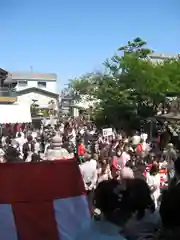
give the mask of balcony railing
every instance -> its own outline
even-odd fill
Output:
[[[15,90],[13,89],[11,89],[7,87],[0,87],[0,103],[13,103],[17,101],[17,95]]]
[[[16,91],[13,89],[11,89],[7,87],[0,87],[0,97],[13,97],[11,98],[17,97]]]

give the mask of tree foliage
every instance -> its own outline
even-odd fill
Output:
[[[139,123],[141,119],[143,119],[154,116],[157,112],[160,105],[163,106],[167,104],[167,95],[172,95],[174,96],[178,94],[180,87],[180,59],[171,59],[160,62],[153,62],[149,56],[154,51],[147,48],[145,41],[138,37],[132,41],[128,41],[127,45],[123,46],[118,49],[118,53],[104,63],[106,70],[106,74],[98,73],[93,73],[85,75],[79,79],[72,80],[71,83],[72,88],[76,96],[87,95],[100,100],[100,104],[94,111],[96,120],[101,120],[101,123],[112,124],[115,126],[129,127],[133,127],[132,125]]]
[[[94,73],[89,73],[84,75],[81,77],[77,79],[70,80],[70,89],[72,89],[72,95],[73,95],[75,100],[79,100],[80,101],[82,96],[88,96],[89,98],[90,99],[97,98],[97,94],[99,86],[99,83],[104,76],[102,73],[98,72],[92,72]]]

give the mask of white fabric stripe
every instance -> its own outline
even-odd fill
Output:
[[[79,231],[81,227],[82,227],[88,223],[90,219],[90,214],[87,200],[86,196],[78,196],[80,197],[76,197],[61,199],[54,200],[53,204],[54,206],[55,216],[57,224],[59,235],[59,239],[62,240],[70,240],[74,239],[74,238]]]
[[[3,240],[18,240],[16,227],[13,213],[12,208],[10,204],[0,204],[0,239]]]

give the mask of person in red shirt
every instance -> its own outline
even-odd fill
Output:
[[[136,150],[138,154],[141,154],[143,150],[142,144],[142,140],[137,146]]]
[[[79,143],[77,148],[79,148],[77,150],[79,162],[82,163],[84,158],[84,156],[86,152],[86,148],[85,148],[83,140],[81,140],[80,143]]]

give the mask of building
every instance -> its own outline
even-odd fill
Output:
[[[148,56],[151,60],[151,61],[155,63],[160,62],[167,60],[176,59],[180,59],[180,54],[173,54],[161,53],[155,52],[153,53]]]
[[[3,70],[5,69],[0,68],[0,103],[13,103],[17,101],[17,97],[15,93],[14,89],[16,85],[16,83],[12,80],[11,75],[7,72],[9,71]]]
[[[41,73],[29,72],[25,73],[21,72],[12,72],[12,79],[17,81],[17,83],[16,90],[19,91],[29,88],[36,88],[45,90],[49,92],[57,93],[58,92],[57,87],[57,75],[53,73],[51,74],[47,73]]]
[[[57,76],[56,74],[28,72],[27,73],[19,72],[12,72],[12,79],[17,82],[16,89],[17,94],[18,98],[17,102],[23,102],[29,105],[30,106],[34,101],[38,105],[40,109],[48,109],[51,101],[52,103],[52,100],[55,104],[54,108],[57,110],[58,108],[58,101],[59,97],[57,85]]]
[[[20,123],[28,123],[32,121],[31,117],[30,108],[24,103],[19,103],[17,102],[18,98],[15,89],[16,85],[16,81],[13,80],[10,73],[9,72],[5,70],[0,68],[0,113],[1,111],[0,118],[0,130],[2,130],[3,123],[4,124],[9,123],[13,124]]]
[[[0,120],[0,124],[7,123],[23,123],[30,122],[35,119],[38,120],[42,118],[43,116],[51,118],[57,115],[58,111],[59,101],[59,96],[57,88],[57,78],[56,74],[27,73],[23,73],[15,72],[10,73],[4,69],[0,69],[0,109],[1,113]],[[33,118],[32,120],[31,115]]]
[[[55,108],[57,111],[58,103],[58,99],[59,95],[55,93],[48,91],[47,90],[33,87],[31,88],[27,88],[23,90],[17,91],[18,98],[17,101],[20,102],[26,102],[30,107],[33,102],[34,102],[38,105],[40,109],[47,109],[49,108],[52,101],[55,103]]]

